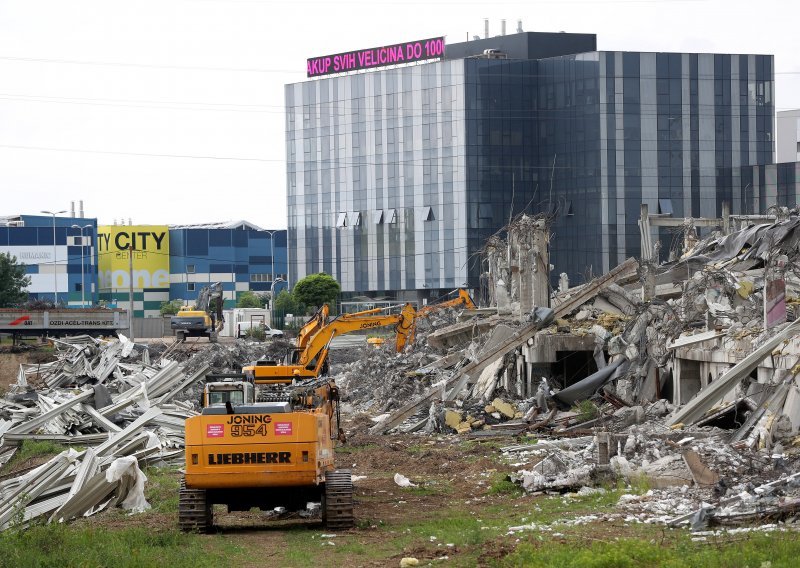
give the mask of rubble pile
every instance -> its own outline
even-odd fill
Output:
[[[690,223],[685,228],[683,256],[657,267],[652,259],[630,260],[583,285],[570,288],[564,274],[548,308],[536,308],[541,287],[550,285],[537,268],[546,258],[546,218],[522,217],[509,224],[507,240],[494,235],[485,248],[487,270],[482,279],[483,298],[494,308],[466,311],[468,320],[433,326],[424,342],[417,343],[414,357],[363,357],[336,376],[354,409],[372,415],[371,432],[446,432],[475,437],[534,434],[540,443],[507,448],[508,459],[520,467],[514,478],[529,492],[566,492],[599,487],[622,478],[635,486],[642,479],[651,490],[621,499],[619,507],[630,518],[703,528],[710,524],[792,519],[800,507],[800,449],[800,322],[793,319],[800,292],[800,218],[792,216],[778,222],[746,227],[725,236],[716,231],[702,239],[690,238]],[[581,369],[567,369],[569,356],[586,361]]]
[[[378,349],[368,346],[357,349],[361,355],[352,363],[340,364],[333,363],[334,378],[342,393],[342,401],[350,405],[351,410],[376,414],[384,413],[396,408],[406,401],[422,394],[432,383],[438,375],[435,370],[428,373],[421,371],[427,363],[434,361],[435,357],[419,351],[402,354],[393,354],[394,345],[385,345]]]
[[[622,478],[633,492],[621,495],[618,506],[629,522],[663,523],[672,526],[689,526],[696,531],[712,525],[729,525],[756,520],[792,521],[800,509],[800,475],[793,473],[800,469],[800,446],[796,438],[783,440],[787,445],[768,451],[755,451],[729,444],[730,432],[718,428],[704,427],[687,430],[671,430],[651,412],[645,411],[636,423],[614,430],[614,424],[625,424],[610,417],[608,427],[589,436],[570,438],[551,437],[538,439],[536,443],[508,446],[501,449],[505,462],[519,469],[509,477],[530,493],[584,493],[593,488],[615,483]],[[636,488],[645,490],[636,494]]]
[[[170,353],[131,342],[122,335],[119,340],[105,341],[86,336],[52,339],[57,360],[49,363],[21,365],[17,381],[0,401],[0,466],[12,459],[22,441],[50,441],[88,448],[82,451],[67,450],[35,468],[19,469],[0,483],[0,529],[23,525],[36,517],[57,521],[94,513],[116,504],[131,510],[141,510],[147,506],[142,490],[146,478],[139,468],[145,464],[179,463],[183,462],[184,420],[196,413],[194,384],[201,383],[207,373],[240,371],[242,365],[264,356],[265,344],[237,343],[228,347],[213,344],[195,353],[182,364],[172,358],[186,357],[177,349]]]

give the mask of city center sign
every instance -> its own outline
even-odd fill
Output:
[[[311,58],[307,59],[307,74],[309,78],[373,68],[402,63],[407,63],[440,58],[444,57],[445,45],[444,37],[433,38],[368,49],[356,50],[337,54]]]

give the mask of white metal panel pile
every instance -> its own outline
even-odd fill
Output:
[[[162,358],[157,365],[151,365],[147,351],[124,338],[108,342],[82,335],[55,341],[57,361],[41,365],[21,365],[17,383],[0,402],[0,465],[9,460],[20,443],[26,440],[46,440],[89,447],[81,453],[70,448],[33,470],[21,472],[20,476],[0,482],[0,530],[43,516],[58,521],[90,514],[119,503],[128,508],[139,509],[146,507],[142,491],[145,478],[139,468],[140,464],[183,460],[184,420],[196,414],[192,402],[175,400],[176,396],[209,372],[208,364],[187,371],[182,364]]]

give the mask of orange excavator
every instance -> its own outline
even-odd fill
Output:
[[[477,307],[470,295],[465,289],[457,289],[447,295],[455,295],[454,298],[440,302],[424,306],[417,311],[417,317],[424,317],[431,314],[432,312],[448,308],[462,307],[466,309],[474,309]]]
[[[281,362],[259,361],[244,368],[240,375],[208,376],[202,398],[201,413],[185,421],[185,472],[179,499],[179,525],[181,530],[207,532],[213,525],[213,504],[225,504],[229,511],[244,511],[256,507],[266,510],[281,506],[289,510],[303,509],[310,503],[320,502],[323,523],[329,529],[347,529],[354,525],[351,474],[349,470],[336,470],[334,464],[334,441],[341,438],[338,386],[327,375],[327,356],[332,338],[355,331],[394,325],[397,334],[396,347],[401,351],[413,338],[414,308],[407,303],[399,313],[384,314],[379,309],[339,316],[329,321],[327,307],[318,312],[302,327],[297,344]]]
[[[390,326],[394,326],[396,337],[396,351],[401,352],[406,346],[413,343],[414,335],[414,324],[417,314],[412,304],[405,304],[399,313],[388,313],[380,308],[349,314],[343,314],[327,321],[327,306],[323,306],[303,327],[298,335],[297,344],[285,354],[283,361],[258,361],[251,365],[243,368],[243,373],[257,384],[266,384],[288,380],[314,378],[327,374],[330,343],[335,337],[354,332]]]

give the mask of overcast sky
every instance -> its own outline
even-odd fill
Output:
[[[702,0],[568,0],[497,2],[462,0],[351,1],[189,0],[0,0],[0,216],[70,208],[70,201],[84,199],[86,215],[105,223],[131,218],[135,224],[188,223],[245,219],[268,229],[286,228],[283,84],[305,80],[305,60],[309,57],[444,35],[449,43],[463,42],[468,35],[483,34],[484,18],[490,18],[491,35],[500,34],[500,20],[505,17],[509,34],[522,18],[524,31],[597,33],[600,50],[703,52],[775,54],[778,110],[800,108],[800,69],[797,30],[800,3],[795,0],[776,1]]]

